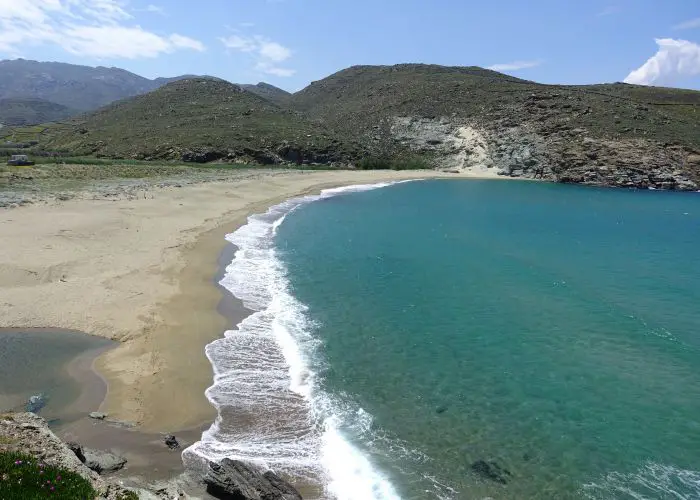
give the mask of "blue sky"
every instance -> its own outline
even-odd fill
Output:
[[[233,0],[0,0],[0,58],[22,58],[121,67],[148,77],[171,76],[187,73],[207,74],[242,83],[265,81],[293,91],[340,69],[357,64],[389,64],[413,62],[492,67],[520,77],[548,83],[587,83],[623,81],[700,89],[700,2],[696,0],[529,0],[497,0],[474,2],[460,0]]]

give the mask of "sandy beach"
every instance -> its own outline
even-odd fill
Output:
[[[216,414],[203,394],[212,381],[212,369],[204,353],[204,345],[221,336],[228,326],[226,318],[216,311],[222,292],[214,285],[218,258],[226,244],[224,237],[246,221],[248,216],[290,197],[318,192],[324,188],[402,179],[458,176],[436,172],[328,171],[322,172],[278,172],[232,180],[175,187],[155,188],[136,198],[116,200],[78,199],[0,211],[0,327],[45,327],[73,329],[119,341],[120,345],[97,358],[95,366],[108,382],[108,394],[100,409],[116,419],[136,423],[143,431],[175,431],[197,427],[212,421]]]

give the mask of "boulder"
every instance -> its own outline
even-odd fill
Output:
[[[85,465],[92,470],[100,474],[107,472],[112,472],[120,470],[126,465],[127,461],[124,457],[119,456],[109,452],[104,452],[96,450],[86,449],[84,451]]]
[[[507,484],[507,480],[511,475],[510,471],[499,466],[496,462],[492,461],[487,462],[483,460],[475,461],[471,466],[471,470],[482,478],[502,484]]]
[[[100,420],[104,420],[106,417],[107,419],[108,414],[99,412],[91,412],[89,415],[90,418]]]
[[[302,500],[301,496],[296,489],[271,471],[262,473],[256,468],[238,460],[224,459],[219,463],[209,462],[208,471],[204,479],[207,486],[207,493],[222,500]]]
[[[47,397],[43,394],[38,394],[30,397],[26,404],[26,411],[32,413],[38,413],[47,403]]]
[[[164,439],[164,442],[169,449],[174,450],[180,449],[180,445],[175,436],[171,435],[166,435]]]

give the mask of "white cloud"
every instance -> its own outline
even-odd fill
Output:
[[[673,25],[673,29],[678,30],[684,30],[689,29],[700,28],[700,18],[696,18],[678,24],[674,26]]]
[[[270,60],[276,62],[281,62],[286,60],[290,58],[292,54],[291,50],[275,42],[267,41],[261,41],[260,43],[259,52],[262,57]]]
[[[639,68],[631,72],[625,79],[625,83],[644,85],[673,85],[683,78],[700,75],[700,45],[683,39],[655,39],[659,50]]]
[[[296,70],[285,68],[278,67],[263,61],[261,61],[256,64],[255,68],[256,70],[265,74],[282,77],[290,77],[296,74]]]
[[[487,67],[487,69],[495,71],[514,71],[536,67],[542,64],[542,60],[532,60],[530,61],[516,61],[509,63],[499,64],[495,64],[491,66]]]
[[[203,43],[197,40],[184,36],[177,34],[173,34],[168,37],[168,39],[173,46],[174,47],[184,49],[189,49],[201,52],[207,50]]]
[[[226,48],[243,52],[252,52],[258,50],[258,43],[252,38],[236,35],[232,35],[224,38],[219,38]]]
[[[153,13],[161,15],[165,15],[166,13],[164,8],[153,4],[149,4],[145,9],[146,13],[147,12]]]
[[[219,38],[227,49],[247,53],[252,53],[256,55],[257,61],[255,68],[259,72],[271,75],[283,77],[290,77],[296,73],[294,69],[283,68],[276,65],[289,59],[293,53],[290,49],[278,43],[261,36],[249,36],[234,34],[227,37]]]
[[[178,50],[205,50],[204,45],[199,41],[177,34],[161,36],[132,23],[133,17],[124,7],[125,3],[120,0],[0,0],[0,52],[11,54],[26,46],[47,44],[56,45],[71,53],[83,56],[101,58],[149,58]]]

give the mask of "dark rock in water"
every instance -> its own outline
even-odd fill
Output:
[[[494,461],[487,462],[483,460],[480,460],[473,463],[471,466],[472,471],[481,477],[502,484],[507,484],[507,478],[511,475],[510,471],[501,467]]]
[[[86,463],[86,459],[82,445],[79,444],[75,442],[69,442],[65,444],[68,446],[68,447],[76,456],[82,463]]]
[[[174,450],[180,449],[180,445],[175,436],[171,435],[166,435],[164,439],[164,443],[168,446],[169,449]]]
[[[448,409],[446,406],[441,406],[436,409],[436,413],[439,414],[445,413]]]
[[[301,495],[288,483],[270,471],[263,473],[251,466],[236,460],[225,459],[220,464],[209,462],[209,471],[204,480],[207,485],[207,493],[222,500],[302,500]]]
[[[30,397],[26,404],[26,411],[32,413],[38,413],[42,408],[46,406],[47,402],[47,397],[43,394],[38,394]]]
[[[528,461],[532,460],[532,456],[531,454],[526,452],[526,453],[523,454],[523,459],[524,461]]]
[[[83,449],[85,460],[85,465],[92,470],[100,474],[107,472],[112,472],[117,471],[123,468],[127,462],[125,458],[112,453],[93,450],[85,448]]]

